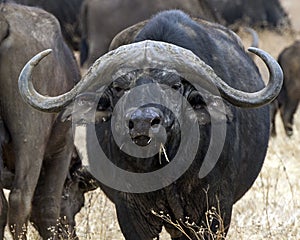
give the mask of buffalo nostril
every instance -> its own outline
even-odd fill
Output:
[[[129,129],[133,129],[134,128],[134,124],[132,120],[129,120],[128,125]]]
[[[154,118],[151,122],[151,126],[157,125],[160,124],[160,120],[161,122],[160,118],[156,117],[158,118]]]

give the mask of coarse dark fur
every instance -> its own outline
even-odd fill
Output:
[[[158,213],[162,212],[170,217],[174,222],[188,219],[196,225],[210,227],[213,232],[220,230],[220,222],[215,218],[206,226],[206,211],[215,207],[222,218],[226,234],[229,228],[233,204],[241,198],[252,185],[261,170],[267,149],[269,137],[269,107],[265,106],[257,109],[244,109],[235,107],[224,100],[227,108],[227,126],[224,147],[216,165],[210,173],[202,179],[198,179],[198,174],[209,144],[211,133],[210,116],[205,110],[207,106],[203,102],[195,101],[193,94],[193,87],[185,80],[177,76],[165,74],[155,70],[149,70],[146,74],[142,75],[133,83],[133,87],[149,82],[156,82],[166,84],[175,89],[188,99],[194,110],[201,118],[197,119],[201,136],[197,154],[191,166],[179,179],[168,186],[154,192],[136,194],[117,191],[102,185],[102,189],[115,204],[119,223],[126,240],[148,240],[158,237],[164,225],[174,240],[188,239],[177,229],[151,213],[151,209]],[[225,27],[201,20],[195,21],[181,11],[174,10],[161,12],[155,16],[133,34],[121,38],[126,43],[148,40],[162,41],[180,46],[190,50],[213,68],[217,75],[234,88],[249,92],[256,91],[263,88],[264,84],[257,68],[242,46],[237,36]],[[168,163],[160,164],[158,155],[146,160],[131,157],[121,152],[114,142],[110,129],[110,121],[96,124],[97,134],[103,149],[106,149],[106,155],[117,165],[126,170],[136,172],[150,172]],[[168,156],[174,156],[178,143],[178,125],[170,113],[159,106],[155,106],[164,114],[162,119],[172,119],[163,123],[170,129],[166,146]],[[109,88],[107,100],[111,105],[104,107],[100,105],[99,110],[110,111],[122,92],[126,90],[131,78],[125,76],[121,84]],[[188,229],[184,228],[193,240],[192,232]],[[211,105],[218,106],[213,101]],[[117,41],[120,46],[123,42]],[[209,239],[207,234],[205,239]]]

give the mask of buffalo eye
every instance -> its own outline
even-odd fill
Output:
[[[124,90],[120,87],[114,87],[114,89],[116,92],[120,92]]]
[[[129,121],[128,125],[129,129],[133,129],[134,128],[134,124],[132,120],[129,120]]]
[[[161,119],[157,117],[155,118],[151,121],[151,126],[158,125],[161,123]]]
[[[97,108],[98,111],[103,111],[109,108],[110,106],[110,101],[109,97],[104,95],[105,96],[102,96],[99,100]]]
[[[114,86],[116,87],[113,87],[113,96],[117,98],[123,97],[122,96],[126,90],[129,90],[118,86]]]
[[[206,104],[203,98],[199,92],[198,91],[194,91],[190,93],[188,97],[188,101],[191,105],[193,108],[198,109],[205,107]]]

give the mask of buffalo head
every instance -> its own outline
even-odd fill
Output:
[[[104,148],[104,152],[114,159],[126,159],[128,155],[137,157],[137,161],[129,165],[122,166],[122,162],[114,163],[127,170],[142,172],[146,172],[160,168],[151,161],[146,164],[139,164],[142,157],[152,158],[154,153],[160,153],[158,158],[160,165],[163,158],[165,164],[176,155],[176,151],[178,144],[178,136],[181,136],[181,141],[189,141],[181,135],[180,126],[185,124],[190,136],[194,135],[192,125],[197,123],[199,127],[209,124],[213,121],[230,121],[232,117],[230,105],[245,108],[254,108],[270,103],[278,94],[282,85],[282,71],[276,61],[268,54],[262,50],[255,48],[248,49],[259,56],[266,64],[270,72],[270,78],[266,87],[256,92],[247,93],[231,87],[218,77],[212,68],[205,63],[190,51],[171,44],[147,40],[120,47],[99,58],[77,85],[67,93],[54,97],[43,96],[36,92],[31,81],[32,72],[42,59],[52,51],[47,50],[38,54],[27,63],[19,77],[19,90],[25,101],[38,110],[48,112],[57,112],[64,111],[63,116],[68,117],[72,112],[72,117],[78,120],[83,120],[87,123],[96,123],[98,139]],[[114,134],[113,145],[107,143],[107,139],[111,139]],[[107,129],[111,130],[110,135],[100,139],[107,134]],[[122,153],[114,151],[122,149]],[[105,178],[108,171],[103,173]],[[110,166],[105,166],[106,170]]]

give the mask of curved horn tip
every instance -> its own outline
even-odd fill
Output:
[[[274,67],[273,70],[276,71],[277,77],[279,77],[283,78],[283,72],[280,66],[276,60],[267,52],[259,48],[254,47],[250,47],[249,46],[248,51],[253,53],[260,57],[260,58],[266,62],[269,62]],[[268,68],[270,67],[269,65]]]
[[[47,49],[35,55],[30,62],[31,67],[32,66],[35,66],[44,58],[50,54],[53,50],[51,49]]]
[[[269,53],[259,48],[255,47],[250,47],[247,49],[250,53],[251,52],[255,54],[263,59],[274,60],[272,61],[277,62]]]
[[[251,34],[252,38],[252,40],[251,47],[255,47],[258,48],[259,44],[259,38],[258,34],[254,29],[249,27],[245,27],[244,30],[249,33]]]
[[[249,47],[247,50],[250,52],[257,54],[258,53],[264,52],[262,49],[254,47]]]

